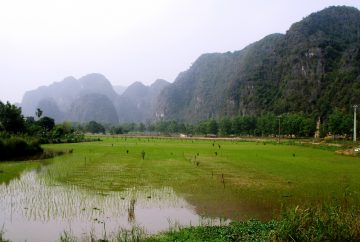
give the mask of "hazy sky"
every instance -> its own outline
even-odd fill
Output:
[[[292,23],[299,21],[311,13],[332,5],[346,5],[360,8],[360,0],[244,0],[92,0],[0,0],[0,101],[20,102],[25,91],[34,89],[42,85],[47,85],[71,75],[78,78],[89,73],[102,73],[115,85],[128,85],[138,80],[148,85],[156,79],[161,78],[173,82],[179,72],[186,70],[202,53],[240,50],[247,45],[271,33],[285,33]]]

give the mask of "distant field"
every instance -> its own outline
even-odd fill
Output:
[[[213,217],[221,217],[235,219],[244,219],[251,218],[268,219],[276,215],[282,207],[307,206],[314,204],[344,200],[344,196],[351,194],[353,202],[358,201],[359,195],[358,190],[360,183],[360,159],[352,157],[338,155],[331,151],[292,145],[281,145],[274,143],[227,141],[167,139],[163,138],[103,138],[101,142],[69,144],[45,145],[44,148],[61,149],[74,149],[74,153],[54,158],[52,164],[48,166],[48,177],[62,183],[75,185],[92,190],[97,190],[105,193],[111,191],[121,191],[128,188],[153,187],[157,188],[169,186],[194,206],[198,214]],[[6,181],[6,174],[12,170],[16,170],[22,163],[1,163],[2,179]],[[33,167],[37,164],[24,163],[23,168],[27,166]],[[144,159],[141,158],[144,150]]]

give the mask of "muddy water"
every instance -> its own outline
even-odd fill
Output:
[[[98,193],[81,189],[77,187],[57,184],[49,184],[34,171],[23,174],[19,179],[12,180],[8,185],[0,184],[0,229],[3,225],[4,233],[3,237],[12,241],[47,241],[59,241],[61,235],[66,231],[79,238],[87,240],[91,237],[114,239],[117,233],[125,229],[140,228],[146,233],[155,233],[166,230],[176,225],[196,225],[202,223],[210,223],[215,224],[220,223],[219,219],[208,219],[201,217],[196,213],[195,208],[180,197],[169,186],[161,189],[145,188],[141,190],[131,189],[122,192]]]

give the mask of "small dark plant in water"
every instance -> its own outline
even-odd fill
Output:
[[[141,154],[142,159],[144,160],[145,156],[145,151],[142,151]]]
[[[4,232],[4,224],[0,230],[0,242],[10,242],[10,241],[3,238]]]

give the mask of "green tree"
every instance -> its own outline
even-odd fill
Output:
[[[123,134],[123,128],[120,126],[115,126],[117,127],[112,127],[110,130],[110,134],[114,134],[112,135],[117,134]]]
[[[218,132],[218,125],[216,121],[217,120],[212,119],[210,120],[209,121],[207,125],[207,133],[210,134],[215,134],[215,136]]]
[[[236,135],[241,135],[243,132],[243,118],[240,116],[236,116],[238,117],[233,118],[232,123],[232,129]]]
[[[11,104],[8,102],[5,104],[0,101],[0,130],[10,133],[23,133],[25,130],[25,121],[23,116],[21,113],[21,108],[16,107],[16,106]]]
[[[254,134],[254,132],[256,128],[256,118],[251,116],[244,116],[243,119],[243,128],[246,133],[246,134],[250,135]]]
[[[90,132],[91,133],[101,133],[105,134],[105,130],[104,126],[99,123],[98,123],[95,121],[90,121],[86,126],[86,131]]]
[[[139,132],[144,132],[146,128],[144,123],[141,122],[139,125]]]
[[[266,113],[258,118],[257,121],[257,128],[259,131],[261,135],[273,135],[277,133],[278,131],[278,118],[272,113]]]
[[[55,123],[54,119],[53,119],[49,117],[46,116],[41,118],[37,121],[37,123],[43,130],[47,132],[52,130],[54,128],[55,124]]]
[[[42,117],[43,111],[39,108],[37,108],[35,114],[40,120],[41,115]]]
[[[232,134],[232,123],[230,119],[231,118],[226,117],[224,118],[220,121],[219,127],[220,125],[220,134],[224,136],[228,136],[228,135]]]
[[[64,127],[61,125],[56,125],[52,130],[52,138],[58,140],[60,140],[63,136],[64,138],[65,132],[66,134]]]
[[[281,125],[282,133],[285,134],[290,135],[294,135],[298,137],[306,137],[313,136],[314,133],[316,128],[316,122],[312,118],[305,115],[305,114],[301,112],[299,113],[290,113],[283,115],[282,116]]]
[[[327,121],[329,131],[334,135],[351,135],[352,133],[352,116],[349,114],[344,113],[336,109],[329,115],[328,119],[328,123]]]
[[[202,121],[198,123],[195,129],[196,131],[196,133],[202,134],[206,134],[207,132],[207,121]]]

